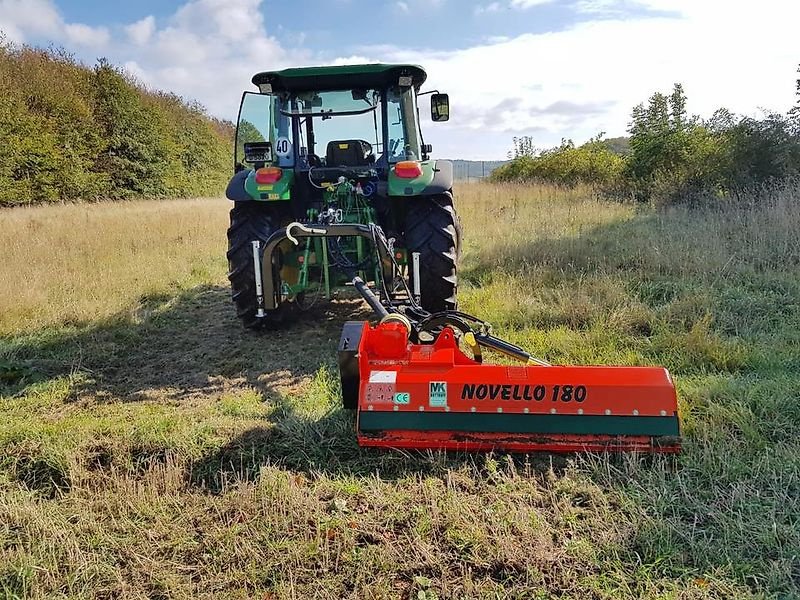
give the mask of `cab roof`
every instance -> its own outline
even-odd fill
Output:
[[[398,84],[400,76],[411,76],[412,85],[418,89],[426,79],[427,75],[421,66],[409,64],[390,64],[377,63],[369,64],[293,68],[276,71],[261,72],[253,76],[252,83],[260,88],[262,84],[271,84],[273,92],[292,92],[359,89],[357,88],[380,89]]]

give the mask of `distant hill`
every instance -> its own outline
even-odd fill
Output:
[[[611,151],[619,155],[625,156],[630,153],[630,137],[621,136],[619,137],[604,139],[603,142]]]
[[[509,161],[478,161],[455,159],[451,159],[454,167],[454,176],[457,181],[464,181],[478,179],[489,176],[493,170],[503,165]]]

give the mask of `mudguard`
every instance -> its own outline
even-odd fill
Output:
[[[226,197],[230,200],[237,202],[250,201],[279,201],[291,199],[291,189],[294,179],[294,170],[284,169],[281,179],[273,184],[259,184],[255,182],[255,170],[250,169],[238,172],[231,179],[226,189]]]
[[[430,160],[421,162],[422,174],[414,179],[408,179],[397,177],[394,172],[394,168],[390,169],[388,177],[388,195],[393,196],[431,196],[441,194],[452,189],[453,183],[453,166],[451,161],[443,160]]]
[[[252,200],[251,196],[245,191],[245,182],[250,171],[248,170],[243,170],[236,173],[231,179],[226,189],[225,195],[230,201],[239,202]]]

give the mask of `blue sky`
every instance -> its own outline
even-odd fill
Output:
[[[794,103],[794,72],[800,56],[794,24],[800,22],[800,2],[762,0],[758,3],[721,0],[394,0],[386,2],[351,0],[276,2],[269,0],[140,0],[125,3],[94,0],[0,0],[0,29],[13,42],[62,46],[90,65],[101,55],[120,65],[150,87],[169,90],[202,102],[214,116],[234,118],[242,89],[250,89],[249,78],[256,71],[300,65],[352,62],[416,62],[428,68],[430,86],[451,93],[452,121],[426,126],[426,141],[432,141],[439,156],[482,159],[504,158],[513,136],[531,135],[539,147],[553,146],[566,136],[580,142],[603,130],[609,136],[624,134],[632,107],[656,91],[668,91],[676,80],[685,84],[691,111],[706,116],[722,105],[742,114],[758,114],[761,108],[784,111]]]
[[[517,36],[526,33],[543,33],[562,30],[581,21],[624,14],[629,17],[670,13],[623,1],[612,11],[588,15],[579,10],[577,2],[535,2],[537,10],[523,10],[525,2],[512,3],[451,1],[401,2],[384,2],[352,0],[311,0],[306,2],[262,2],[259,9],[272,34],[285,46],[299,45],[323,54],[337,48],[346,52],[355,52],[365,46],[390,44],[442,50],[471,47],[493,39]],[[124,25],[150,15],[159,20],[166,20],[186,2],[178,1],[139,0],[135,2],[123,3],[98,0],[63,0],[57,3],[66,20],[95,26]]]

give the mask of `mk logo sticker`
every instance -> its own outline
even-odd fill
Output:
[[[447,382],[429,382],[429,405],[433,407],[445,407],[447,404]]]

